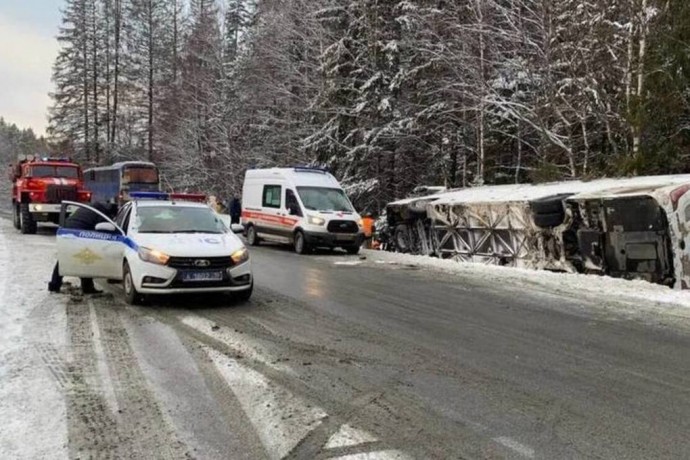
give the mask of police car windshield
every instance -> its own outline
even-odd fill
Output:
[[[70,178],[77,179],[79,176],[77,167],[66,166],[38,165],[30,167],[30,177],[37,178],[49,177]]]
[[[347,212],[354,212],[343,190],[339,189],[320,187],[296,187],[304,206],[309,210]]]
[[[226,233],[226,228],[222,221],[209,208],[184,206],[174,205],[176,206],[143,206],[138,208],[134,229],[140,233],[196,233],[217,234]]]

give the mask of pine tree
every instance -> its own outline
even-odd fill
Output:
[[[61,47],[53,67],[53,80],[55,84],[55,92],[51,95],[54,101],[50,111],[50,120],[49,133],[54,137],[60,139],[71,139],[78,147],[78,155],[87,161],[91,161],[91,144],[89,118],[90,107],[89,102],[89,56],[88,52],[89,42],[88,23],[89,7],[93,0],[67,0],[58,37],[58,41]]]

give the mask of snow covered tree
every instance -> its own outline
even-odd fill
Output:
[[[68,0],[63,13],[62,24],[57,38],[61,47],[53,67],[53,79],[55,86],[55,91],[52,95],[54,104],[50,111],[50,120],[49,133],[56,138],[71,139],[74,143],[79,145],[78,152],[87,162],[91,160],[90,94],[91,90],[89,75],[90,70],[89,39],[90,31],[88,27],[90,7],[94,0]]]

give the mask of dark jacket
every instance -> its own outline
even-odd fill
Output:
[[[240,218],[242,213],[242,209],[240,200],[234,197],[231,201],[230,205],[229,214],[233,217]]]
[[[65,220],[64,228],[84,230],[94,230],[97,224],[106,221],[104,218],[88,209],[79,207],[72,215]],[[107,206],[101,203],[94,203],[90,206],[106,215],[110,214]]]

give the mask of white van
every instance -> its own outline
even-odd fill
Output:
[[[242,199],[242,219],[248,243],[253,246],[257,245],[263,240],[292,244],[297,253],[302,254],[318,247],[334,248],[339,247],[351,254],[357,254],[364,239],[362,221],[337,180],[329,173],[320,169],[304,168],[272,168],[270,169],[254,169],[246,171]]]

